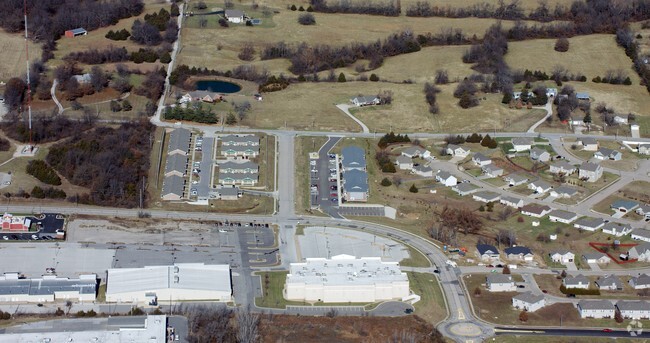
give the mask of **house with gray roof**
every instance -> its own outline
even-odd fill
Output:
[[[486,165],[481,168],[484,175],[488,176],[489,177],[498,177],[502,175],[503,175],[504,171],[503,169],[499,167],[494,164],[489,164],[487,165]]]
[[[513,187],[516,186],[521,185],[525,183],[529,180],[528,177],[518,173],[513,173],[504,177],[504,181],[508,182],[509,186]]]
[[[486,156],[481,153],[475,153],[473,157],[472,158],[473,163],[478,166],[484,166],[488,165],[492,163],[492,161],[490,158]]]
[[[588,182],[595,182],[601,178],[603,174],[603,167],[598,164],[593,163],[589,162],[583,162],[579,169],[579,178]]]
[[[414,164],[412,159],[403,155],[401,155],[396,158],[395,165],[401,170],[410,170],[413,168]]]
[[[602,147],[597,151],[595,152],[593,157],[600,160],[611,160],[618,161],[622,159],[622,153],[619,151]]]
[[[622,199],[618,199],[613,202],[610,206],[611,209],[615,211],[626,213],[630,212],[637,208],[640,204],[639,203],[635,201]]]
[[[246,186],[251,187],[257,185],[258,181],[259,175],[258,173],[244,173],[238,172],[236,173],[222,172],[220,170],[218,178],[220,185],[227,185],[234,186],[232,185]]]
[[[603,227],[603,232],[609,234],[613,235],[617,237],[621,237],[626,235],[632,232],[632,227],[628,224],[624,224],[612,222],[608,222],[610,223],[606,223]]]
[[[528,184],[528,189],[535,191],[533,192],[539,194],[544,194],[552,190],[553,186],[548,182],[547,182],[542,179],[538,179]]]
[[[509,260],[532,261],[534,257],[534,255],[530,249],[526,247],[522,246],[515,246],[509,247],[504,249],[504,253]]]
[[[446,153],[449,155],[455,156],[466,157],[470,154],[470,149],[465,147],[453,144],[448,144],[446,148]]]
[[[644,229],[635,229],[635,230],[631,232],[631,238],[635,240],[639,240],[647,242],[650,242],[650,230]]]
[[[449,187],[457,185],[457,178],[450,173],[446,171],[439,171],[436,175],[435,177],[436,181],[440,182],[441,183],[445,186]]]
[[[486,287],[488,291],[493,292],[511,292],[516,291],[515,283],[512,279],[511,275],[501,274],[496,273],[492,273],[487,275],[486,280]]]
[[[632,301],[628,300],[619,300],[615,305],[618,310],[623,318],[639,320],[640,319],[650,319],[650,302],[643,300],[636,300]]]
[[[498,249],[495,247],[491,245],[487,244],[477,244],[476,248],[477,250],[478,255],[481,260],[488,260],[486,261],[499,259],[500,255]]]
[[[521,212],[524,215],[540,218],[546,216],[551,210],[550,206],[535,204],[536,203],[532,203],[526,205],[522,207]]]
[[[646,155],[650,155],[650,144],[639,144],[637,148],[637,152],[640,154]]]
[[[413,146],[406,149],[401,152],[401,155],[411,158],[420,157],[426,159],[430,157],[431,157],[431,152],[427,150],[418,146]]]
[[[578,190],[572,187],[566,185],[562,185],[557,187],[552,190],[551,191],[550,195],[557,198],[570,198],[575,196],[578,194]]]
[[[424,177],[432,177],[433,175],[433,169],[430,167],[419,164],[419,165],[413,167],[412,169],[412,173]]]
[[[599,147],[599,145],[596,139],[591,137],[586,137],[582,138],[579,138],[576,143],[582,146],[582,150],[589,151],[597,151]]]
[[[217,196],[219,200],[230,200],[228,201],[238,200],[242,195],[240,188],[236,187],[220,187],[217,191]]]
[[[366,171],[366,161],[365,150],[360,147],[356,146],[347,146],[342,149],[342,161],[341,161],[344,171],[353,170]]]
[[[648,204],[640,204],[638,208],[634,211],[638,214],[642,216],[644,216],[645,219],[648,220],[650,219],[650,205]]]
[[[245,18],[245,14],[243,11],[235,9],[227,9],[224,11],[224,15],[227,20],[232,23],[238,24],[243,23]]]
[[[590,99],[589,93],[585,92],[577,92],[576,94],[576,98],[579,100],[589,101]]]
[[[552,222],[559,222],[567,224],[569,224],[577,219],[578,217],[576,213],[562,210],[556,210],[558,209],[551,211],[549,214],[549,220]]]
[[[356,106],[360,107],[365,106],[376,105],[380,104],[380,100],[378,96],[374,95],[376,96],[358,96],[351,99],[351,102]]]
[[[650,242],[644,242],[640,244],[633,247],[628,250],[628,258],[631,259],[635,259],[639,261],[646,262],[650,262]],[[646,231],[648,230],[643,230]]]
[[[186,175],[188,164],[188,158],[186,155],[176,154],[168,155],[165,168],[165,176],[169,176],[174,175],[182,177]]]
[[[510,196],[501,196],[500,201],[500,203],[507,206],[512,207],[516,209],[520,208],[524,206],[524,203],[522,199]]]
[[[550,165],[550,168],[549,172],[553,174],[558,174],[569,175],[575,173],[577,170],[577,168],[571,164],[564,160],[560,160],[555,162]]]
[[[579,274],[574,276],[572,275],[568,275],[564,278],[562,282],[565,287],[567,288],[571,288],[588,289],[590,284],[590,280],[585,276],[581,274]]]
[[[459,194],[460,196],[464,196],[469,195],[478,191],[481,187],[478,186],[470,183],[461,183],[452,187],[452,190]]]
[[[473,193],[472,198],[477,201],[486,203],[499,201],[498,200],[500,199],[500,194],[495,192],[487,191],[478,191],[480,192]]]
[[[546,150],[536,147],[535,147],[530,150],[530,158],[535,161],[545,162],[549,161],[551,156],[549,152]]]
[[[584,217],[579,219],[573,224],[575,228],[593,232],[603,227],[605,223],[603,219],[599,218]]]
[[[633,277],[628,281],[629,285],[635,289],[646,289],[650,288],[650,275],[644,273],[637,276]]]
[[[185,184],[186,180],[182,177],[175,175],[164,177],[163,181],[161,195],[162,199],[168,201],[177,201],[182,200],[184,194],[185,188]]]
[[[544,295],[536,295],[531,292],[525,292],[517,295],[512,298],[512,306],[517,309],[522,310],[529,312],[534,312],[546,305],[545,299]]]
[[[533,139],[528,137],[519,137],[511,139],[511,142],[513,146],[513,150],[516,152],[520,152],[530,150],[533,143]]]
[[[350,202],[366,202],[368,198],[369,189],[368,182],[368,177],[366,172],[361,170],[355,169],[351,169],[343,172],[343,195],[346,200]]]
[[[622,290],[623,288],[623,284],[619,277],[615,275],[606,275],[598,278],[595,282],[596,286],[601,290]]]
[[[607,300],[591,300],[583,299],[578,302],[577,307],[580,314],[581,318],[613,318],[615,314],[615,308],[611,301]]]
[[[259,169],[259,165],[251,161],[239,162],[229,161],[218,163],[219,171],[223,173],[258,173]]]
[[[178,154],[187,155],[191,148],[191,131],[183,128],[173,129],[169,134],[168,151],[168,155]]]
[[[221,153],[223,157],[230,158],[242,158],[247,159],[254,158],[259,156],[259,146],[251,145],[236,145],[224,146],[222,145],[221,149]]]
[[[601,252],[595,252],[593,253],[586,253],[582,255],[582,258],[586,263],[591,264],[607,264],[611,262],[611,258],[607,255]]]
[[[566,249],[557,249],[559,250],[550,251],[549,256],[553,262],[565,264],[568,263],[573,262],[575,258],[575,254],[570,251]]]

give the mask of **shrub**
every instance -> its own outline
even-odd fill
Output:
[[[86,313],[82,310],[78,311],[75,315],[77,317],[85,317],[86,315]]]
[[[65,314],[64,310],[63,310],[59,307],[57,307],[57,310],[53,313],[57,316],[63,316]]]
[[[0,151],[9,151],[11,147],[11,145],[10,141],[4,138],[0,137]]]
[[[379,81],[379,77],[375,74],[373,74],[375,73],[371,74],[369,80],[373,82],[375,82]]]
[[[30,194],[32,197],[40,199],[48,198],[49,199],[66,199],[67,195],[66,195],[65,191],[51,187],[44,189],[38,186],[34,186]]]
[[[392,183],[388,178],[384,178],[381,182],[381,185],[385,187],[391,186],[392,184]]]
[[[86,317],[96,317],[97,315],[97,313],[92,309],[86,312]]]
[[[600,291],[597,289],[591,289],[571,288],[567,288],[563,285],[561,285],[560,289],[561,293],[565,294],[586,295],[600,295]]]
[[[409,192],[414,193],[418,193],[419,190],[418,189],[415,185],[416,184],[412,184],[410,188],[409,187]]]
[[[305,14],[301,14],[298,19],[298,23],[302,25],[315,25],[316,22],[315,19],[314,15],[310,13],[303,13]]]
[[[125,99],[125,100],[122,101],[122,110],[125,111],[130,111],[132,110],[132,106],[129,101]]]
[[[290,9],[292,10],[290,11],[296,11],[297,9],[295,5],[291,5]]]
[[[302,6],[301,5],[298,9],[298,11],[302,11],[301,12],[305,11],[304,7]]]
[[[26,172],[36,178],[40,181],[47,184],[54,185],[61,185],[61,180],[53,168],[48,165],[45,161],[41,160],[31,160],[26,167]]]
[[[346,82],[346,78],[344,74],[344,73],[341,72],[338,77],[338,82],[343,83],[341,82]]]
[[[563,37],[557,39],[554,48],[554,50],[560,52],[567,52],[569,49],[569,42],[567,38]]]

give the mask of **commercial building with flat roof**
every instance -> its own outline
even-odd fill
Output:
[[[107,285],[106,298],[107,302],[119,302],[152,303],[162,301],[180,301],[203,300],[231,301],[232,295],[230,265],[208,265],[201,263],[179,263],[174,265],[152,266],[146,266],[142,268],[127,268],[109,269],[107,273]]]
[[[52,302],[59,300],[86,301],[93,301],[96,299],[97,285],[97,279],[96,274],[82,275],[77,279],[59,278],[54,275],[47,275],[40,278],[24,279],[19,278],[18,273],[5,273],[0,279],[0,302],[31,302],[35,303]]]
[[[409,281],[406,273],[402,272],[397,262],[383,262],[380,257],[366,257],[358,258],[348,255],[335,255],[331,259],[321,258],[308,258],[302,263],[291,263],[290,270],[286,280],[285,297],[290,300],[313,302],[321,301],[326,303],[363,302],[372,302],[396,299],[401,300],[409,295]]]

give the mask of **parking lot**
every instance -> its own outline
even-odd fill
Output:
[[[197,136],[197,137],[194,143],[194,149],[192,161],[192,172],[190,176],[191,183],[190,196],[200,200],[208,200],[212,184],[211,180],[212,176],[215,142],[215,138],[209,137]],[[199,158],[196,157],[200,154]]]
[[[267,224],[246,223],[243,229],[237,229],[242,250],[242,260],[246,260],[252,267],[273,265],[278,263],[278,258],[279,252],[274,229]]]
[[[339,205],[340,193],[340,174],[338,165],[339,157],[334,154],[328,153],[337,143],[341,139],[338,137],[330,137],[328,141],[321,147],[318,153],[318,159],[310,160],[311,190],[311,194],[312,208],[319,208],[325,213],[336,216],[336,209]]]
[[[340,215],[347,216],[345,215],[354,216],[384,216],[385,214],[384,206],[346,206],[348,205],[339,207],[338,212]]]
[[[4,231],[0,233],[0,237],[3,242],[12,241],[20,241],[39,240],[52,241],[57,240],[57,232],[63,232],[65,225],[65,217],[62,215],[54,213],[46,213],[38,215],[26,217],[31,219],[32,229],[36,227],[36,231],[31,231],[27,232],[23,231]]]

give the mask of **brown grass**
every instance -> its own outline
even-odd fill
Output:
[[[0,30],[0,62],[0,80],[5,82],[12,77],[19,77],[26,72],[26,57],[24,36],[19,33],[10,33]],[[30,60],[33,61],[40,58],[40,45],[30,41],[28,46],[29,50]]]

